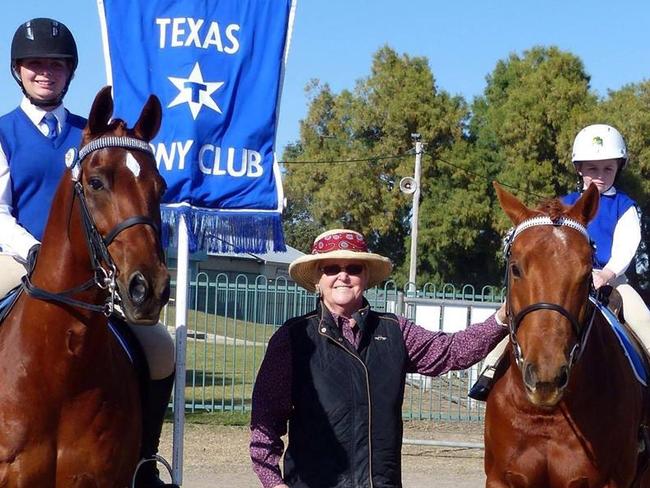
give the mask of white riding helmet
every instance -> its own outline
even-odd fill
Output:
[[[623,159],[622,169],[627,165],[628,157],[626,145],[622,136],[618,130],[611,126],[603,124],[594,124],[583,128],[576,136],[573,144],[572,161],[574,163],[582,161],[593,161],[613,159]]]

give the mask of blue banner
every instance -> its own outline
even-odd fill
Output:
[[[176,242],[174,231],[179,214],[185,214],[190,232],[190,250],[249,252],[284,251],[285,247],[281,224],[283,196],[280,172],[275,160],[274,147],[282,80],[296,0],[98,0],[105,54],[108,83],[114,87],[115,115],[133,126],[143,105],[151,92],[159,97],[163,106],[163,119],[160,133],[152,142],[159,169],[169,186],[164,198],[163,215],[166,237],[172,245]]]

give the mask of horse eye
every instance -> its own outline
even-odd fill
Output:
[[[91,177],[88,182],[89,186],[94,190],[97,191],[103,189],[104,185],[101,179],[96,177]]]
[[[510,264],[510,271],[513,277],[518,278],[522,277],[521,276],[521,272],[518,266],[514,263]]]

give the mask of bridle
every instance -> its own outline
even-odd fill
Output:
[[[75,195],[79,202],[83,229],[93,271],[93,276],[81,285],[56,293],[36,287],[31,281],[30,276],[23,276],[22,281],[22,287],[29,296],[41,300],[57,302],[96,312],[100,312],[107,316],[117,313],[122,314],[120,307],[115,307],[121,303],[116,281],[117,268],[107,248],[121,232],[136,225],[149,225],[158,236],[159,232],[158,224],[148,216],[138,215],[129,217],[117,224],[104,236],[99,233],[88,207],[81,181],[82,163],[92,152],[106,148],[121,148],[140,151],[153,156],[153,151],[147,142],[131,137],[104,136],[90,142],[78,151],[73,147],[66,153],[65,160],[66,165],[71,171]],[[107,292],[106,302],[100,305],[89,303],[73,298],[75,294],[89,289],[95,286]]]
[[[567,376],[570,372],[572,367],[580,358],[592,327],[597,307],[592,308],[591,316],[586,326],[581,326],[577,318],[559,304],[547,302],[537,302],[525,307],[515,315],[512,310],[510,293],[511,289],[510,282],[510,271],[511,248],[516,237],[527,229],[538,226],[568,227],[579,232],[590,242],[586,227],[577,221],[566,217],[561,217],[554,220],[547,216],[537,216],[523,221],[512,230],[506,238],[505,248],[506,266],[505,282],[506,286],[506,311],[508,319],[510,340],[513,346],[513,352],[516,363],[520,370],[523,370],[524,359],[521,348],[516,336],[519,326],[524,317],[532,312],[540,310],[548,310],[556,312],[565,317],[571,325],[573,331],[578,340],[570,352]],[[590,273],[590,290],[594,291]]]

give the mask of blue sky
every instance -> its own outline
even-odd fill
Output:
[[[474,0],[406,0],[389,2],[385,0],[298,0],[296,17],[283,90],[277,139],[278,156],[285,144],[299,137],[299,120],[305,116],[307,107],[304,86],[312,77],[328,83],[336,91],[353,88],[357,80],[369,74],[372,53],[386,43],[401,53],[427,57],[439,88],[470,100],[484,90],[486,76],[494,69],[496,62],[513,52],[520,53],[535,45],[555,45],[580,57],[592,79],[592,86],[601,96],[626,84],[645,80],[650,74],[650,2],[643,0],[602,1],[598,0]],[[105,76],[96,1],[92,0],[19,0],[6,3],[0,18],[0,66],[6,66],[0,72],[0,112],[4,113],[19,104],[20,94],[9,72],[10,43],[14,31],[21,22],[37,16],[53,17],[65,23],[73,31],[80,49],[80,65],[66,101],[68,108],[82,115],[87,115],[94,95],[105,82]]]

